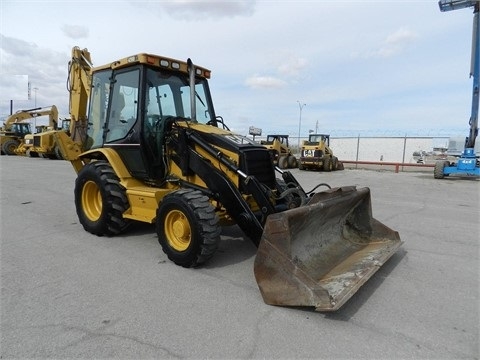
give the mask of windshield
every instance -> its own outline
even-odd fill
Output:
[[[148,68],[147,76],[146,101],[146,108],[148,116],[159,116],[164,118],[170,116],[191,119],[190,86],[189,88],[188,76],[181,73],[158,72]],[[195,102],[196,112],[195,116],[197,121],[204,124],[214,120],[214,113],[210,98],[207,81],[204,79],[197,79],[195,86]]]
[[[31,127],[30,123],[16,123],[12,124],[12,131],[20,135],[30,134],[31,132]]]
[[[327,141],[327,137],[326,135],[322,135],[318,134],[320,135],[310,135],[310,137],[309,141],[312,142],[323,142]]]

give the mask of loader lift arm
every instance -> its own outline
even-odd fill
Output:
[[[210,145],[192,131],[184,131],[178,136],[185,137],[184,141],[191,141],[200,147],[214,157],[230,170],[238,174],[248,192],[252,194],[260,208],[260,213],[256,214],[251,210],[239,191],[224,175],[199,156],[192,146],[188,146],[187,165],[189,169],[182,169],[185,171],[191,170],[193,173],[198,174],[207,185],[209,191],[213,192],[213,197],[217,200],[221,200],[224,205],[243,231],[249,236],[255,245],[258,246],[264,229],[263,229],[267,216],[278,211],[268,198],[266,189],[262,185],[255,177],[251,177],[244,173],[234,164],[224,157],[222,153],[216,150]],[[176,153],[178,154],[186,152],[180,150],[180,142],[173,137],[170,140],[175,143]],[[177,162],[181,164],[181,160],[177,156]],[[304,196],[307,196],[300,187]]]

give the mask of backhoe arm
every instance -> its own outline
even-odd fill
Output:
[[[92,66],[90,54],[86,48],[82,50],[78,47],[74,47],[72,50],[72,57],[69,63],[67,90],[69,91],[70,97],[69,109],[71,117],[70,130],[72,141],[82,144],[86,137],[86,132],[88,123],[87,116],[88,101],[91,89],[91,70]]]

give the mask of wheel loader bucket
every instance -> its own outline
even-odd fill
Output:
[[[290,306],[304,306],[315,307],[315,311],[334,311],[339,309],[396,251],[403,244],[397,232],[384,225],[372,217],[370,193],[369,188],[359,188],[350,186],[333,189],[315,194],[305,206],[270,215],[267,219],[254,264],[254,273],[265,303],[273,305]]]

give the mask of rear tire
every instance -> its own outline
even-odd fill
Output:
[[[207,197],[199,191],[191,189],[181,189],[165,196],[161,202],[157,211],[156,228],[159,242],[164,252],[172,262],[180,266],[188,268],[198,266],[204,263],[212,257],[218,247],[220,240],[221,229],[219,225],[219,220],[214,208]]]
[[[121,185],[118,178],[109,163],[105,161],[94,161],[84,166],[78,175],[75,184],[75,203],[78,217],[80,222],[86,231],[99,236],[110,236],[119,234],[126,229],[130,222],[123,218],[123,214],[129,207],[125,189]]]
[[[333,171],[332,170],[332,159],[329,157],[325,157],[327,158],[324,158],[323,166],[323,170],[327,172]]]

